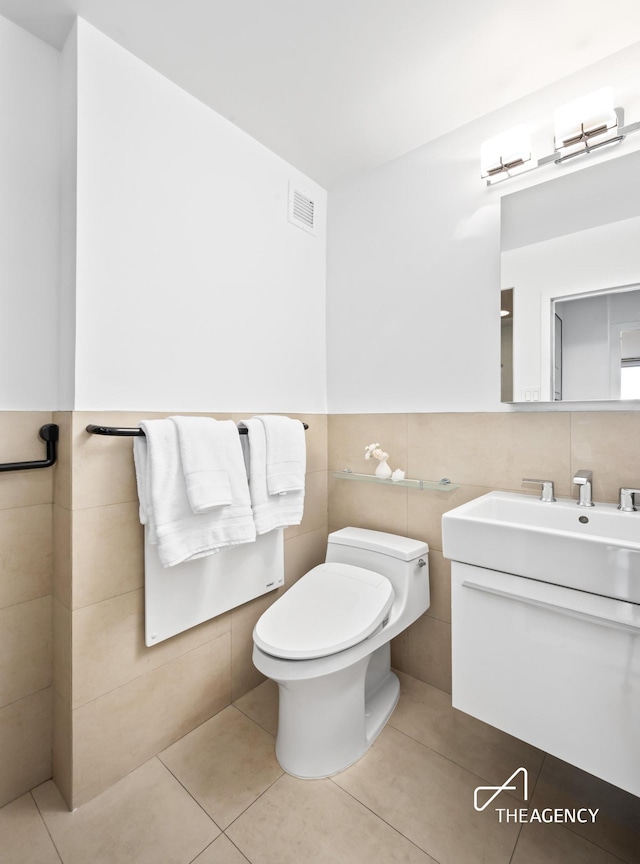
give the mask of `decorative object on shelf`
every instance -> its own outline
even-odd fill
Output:
[[[392,476],[392,471],[387,462],[389,454],[381,449],[379,443],[373,443],[365,447],[365,459],[368,460],[373,457],[380,462],[375,471],[375,476],[382,478],[388,478]]]
[[[393,471],[391,477],[392,481],[397,482],[405,479],[405,473],[402,469],[397,469]]]

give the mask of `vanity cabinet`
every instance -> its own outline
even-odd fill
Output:
[[[640,797],[640,605],[454,561],[452,565],[452,628],[453,706]]]

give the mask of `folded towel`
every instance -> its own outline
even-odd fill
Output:
[[[178,428],[181,460],[191,509],[195,513],[203,513],[215,508],[232,504],[234,500],[231,479],[236,490],[238,485],[246,486],[246,475],[241,444],[236,424],[232,420],[220,421],[211,418],[174,416],[170,418]]]
[[[306,459],[306,444],[303,424],[299,421],[285,416],[259,415],[256,417],[264,424],[266,440],[266,470],[267,488],[270,495],[305,490]]]
[[[239,475],[229,472],[233,504],[220,506],[206,512],[194,514],[189,501],[180,453],[178,427],[171,419],[141,422],[139,426],[146,436],[134,438],[134,458],[140,505],[140,522],[149,526],[149,540],[156,543],[160,562],[166,567],[215,553],[221,548],[255,540],[256,532],[251,510],[249,492],[245,474],[243,484]]]
[[[248,450],[249,476],[249,487],[256,531],[260,535],[277,528],[300,524],[303,515],[304,495],[304,488],[284,494],[269,494],[267,486],[267,443],[264,423],[259,418],[255,417],[245,421],[248,433],[243,444]]]

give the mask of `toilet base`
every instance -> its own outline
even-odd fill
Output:
[[[279,723],[276,744],[276,756],[282,768],[288,773],[300,779],[317,779],[333,775],[353,764],[365,754],[388,720],[398,701],[400,689],[398,678],[390,669],[389,644],[386,644],[348,668],[315,679],[279,682]]]

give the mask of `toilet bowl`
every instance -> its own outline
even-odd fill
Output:
[[[303,576],[261,616],[254,629],[253,663],[259,671],[279,684],[279,719],[275,754],[285,772],[304,779],[327,777],[353,764],[367,751],[391,715],[399,697],[399,681],[390,668],[390,640],[405,629],[429,608],[428,546],[423,542],[382,532],[348,527],[329,534],[326,561]]]

